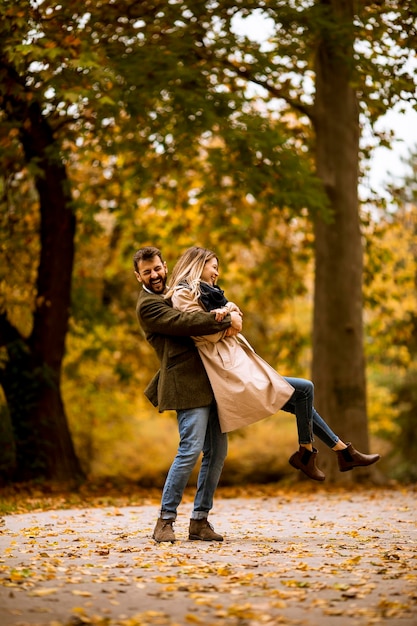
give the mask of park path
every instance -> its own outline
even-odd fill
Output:
[[[417,510],[415,489],[330,490],[323,488],[308,492],[277,491],[273,496],[218,498],[210,518],[216,530],[226,535],[223,543],[189,542],[187,536],[191,503],[183,503],[176,525],[177,543],[156,545],[150,538],[157,513],[157,505],[61,510],[5,516],[0,527],[0,626],[46,625],[51,626],[93,624],[101,626],[182,626],[193,624],[208,626],[259,626],[263,625],[344,626],[365,626],[384,624],[391,626],[417,626]]]

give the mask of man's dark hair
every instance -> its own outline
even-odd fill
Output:
[[[138,272],[138,266],[140,261],[147,261],[152,259],[156,256],[160,257],[161,262],[164,262],[162,256],[161,252],[158,248],[149,246],[138,249],[133,257],[133,263],[135,271]]]

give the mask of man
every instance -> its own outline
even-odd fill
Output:
[[[138,299],[136,311],[147,340],[156,351],[161,364],[160,369],[146,388],[145,395],[159,411],[176,410],[180,437],[178,450],[167,476],[162,494],[160,514],[153,533],[154,540],[158,542],[175,542],[173,526],[182,497],[192,471],[202,451],[203,455],[197,483],[197,489],[189,529],[189,540],[222,541],[223,537],[214,531],[207,518],[213,504],[214,493],[217,487],[227,452],[227,435],[221,433],[213,391],[197,350],[191,337],[195,335],[206,335],[232,328],[232,332],[238,333],[242,328],[241,316],[236,312],[229,313],[222,321],[217,321],[213,312],[194,312],[182,313],[172,308],[171,302],[163,297],[166,290],[168,270],[159,249],[152,247],[143,247],[136,252],[133,259],[135,275],[142,287]]]

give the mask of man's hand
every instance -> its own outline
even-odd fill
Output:
[[[215,316],[216,321],[220,322],[224,319],[226,315],[230,313],[231,319],[231,325],[225,332],[225,336],[234,336],[238,334],[242,329],[242,314],[239,308],[235,304],[233,310],[223,307],[218,309],[214,309],[211,311]]]
[[[222,321],[227,314],[229,313],[236,312],[243,318],[243,314],[242,312],[236,304],[232,302],[228,302],[225,306],[217,309],[213,309],[210,313],[214,313],[216,322],[217,321]]]
[[[215,319],[217,322],[221,322],[229,312],[225,307],[221,307],[223,308],[214,309],[210,312],[213,313],[215,315]]]

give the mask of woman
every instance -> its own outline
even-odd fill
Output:
[[[235,335],[230,329],[216,334],[193,338],[196,344],[210,380],[217,403],[220,423],[224,432],[247,425],[274,413],[281,409],[296,415],[299,444],[299,449],[289,459],[290,464],[314,480],[323,481],[326,475],[316,465],[317,451],[313,446],[313,433],[336,453],[340,471],[344,472],[360,466],[368,466],[379,460],[380,456],[363,454],[354,449],[351,443],[346,444],[334,433],[313,407],[314,388],[312,383],[305,379],[282,377],[255,353],[253,349],[241,334]],[[216,284],[219,273],[217,256],[210,250],[195,246],[190,248],[180,257],[173,271],[169,289],[165,297],[171,298],[174,307],[183,311],[201,310],[216,311],[216,316],[219,320],[231,310],[240,311],[236,304],[227,301],[222,290]]]

